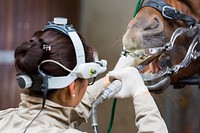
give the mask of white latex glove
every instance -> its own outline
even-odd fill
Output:
[[[119,59],[114,69],[114,70],[118,70],[129,66],[133,66],[134,67],[141,63],[143,60],[139,58],[133,57],[129,55],[125,56],[122,55]]]
[[[131,97],[133,98],[138,95],[142,94],[146,92],[148,92],[148,90],[143,81],[137,69],[133,67],[127,67],[119,70],[114,70],[108,73],[109,77],[111,81],[115,79],[118,79],[122,81],[122,88],[118,93],[114,94],[113,98],[127,98]]]

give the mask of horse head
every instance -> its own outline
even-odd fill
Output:
[[[200,60],[198,57],[195,61],[191,61],[188,66],[182,68],[176,72],[170,72],[165,68],[171,68],[182,62],[191,44],[192,43],[197,43],[192,41],[195,35],[191,35],[193,31],[188,33],[184,35],[177,36],[177,38],[174,42],[173,47],[169,50],[164,49],[164,46],[166,49],[166,45],[170,40],[173,34],[177,28],[182,27],[186,30],[195,25],[199,23],[200,19],[200,1],[198,0],[148,0],[140,9],[136,15],[129,23],[127,27],[127,30],[123,37],[123,45],[126,51],[129,52],[142,51],[142,49],[144,54],[144,49],[154,51],[159,50],[162,52],[155,53],[153,58],[147,66],[140,70],[143,75],[152,75],[156,76],[161,75],[159,80],[153,78],[154,82],[150,81],[146,81],[152,86],[159,83],[163,84],[156,86],[156,91],[162,88],[166,88],[170,83],[174,84],[181,79],[195,75],[200,73]],[[200,50],[200,44],[195,45],[195,50]],[[199,32],[199,27],[197,27],[197,32]],[[166,73],[168,71],[167,76],[162,73]],[[195,39],[199,41],[199,37]],[[143,76],[148,78],[150,76]],[[163,49],[158,49],[162,47]]]

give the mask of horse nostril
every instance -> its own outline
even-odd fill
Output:
[[[153,17],[152,20],[150,20],[144,28],[144,31],[155,29],[159,26],[159,19],[158,21],[157,17]]]

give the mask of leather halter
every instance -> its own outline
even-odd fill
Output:
[[[184,14],[180,11],[177,10],[173,7],[161,0],[149,0],[148,2],[144,3],[145,4],[141,7],[151,7],[157,10],[161,13],[163,14],[161,15],[165,18],[175,20],[179,20],[183,21],[186,25],[190,26],[194,26],[196,24],[196,20],[193,18],[189,16]]]

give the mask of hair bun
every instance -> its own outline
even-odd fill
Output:
[[[15,64],[16,68],[20,70],[21,71],[31,74],[36,72],[37,74],[37,67],[38,63],[40,63],[42,59],[43,53],[43,49],[40,48],[40,45],[38,45],[38,42],[34,40],[29,40],[31,41],[27,41],[23,43],[16,48],[14,56],[15,58]],[[31,64],[30,62],[31,60]]]

